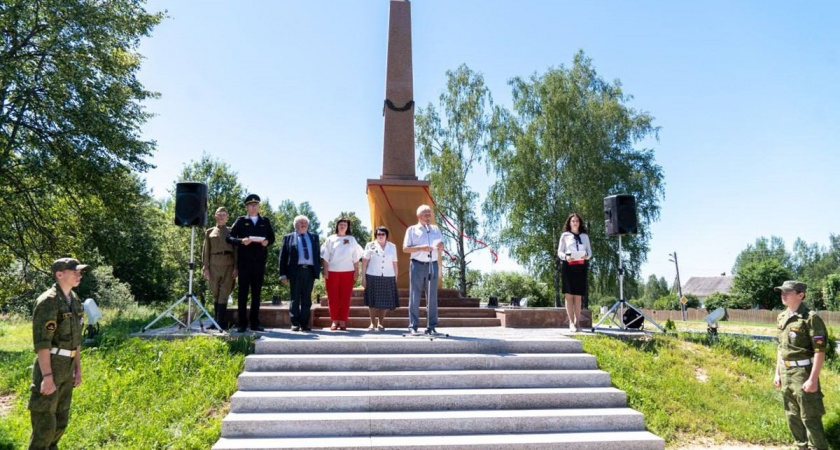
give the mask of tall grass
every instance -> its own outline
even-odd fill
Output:
[[[686,335],[682,336],[658,336],[645,340],[622,340],[601,336],[582,337],[585,351],[596,355],[600,368],[609,372],[616,387],[627,392],[629,405],[643,413],[649,429],[666,440],[670,445],[703,437],[718,441],[737,441],[760,445],[792,444],[792,439],[784,417],[781,392],[772,385],[775,361],[775,347],[773,343],[755,341],[744,338],[722,338],[716,343],[702,337]],[[831,436],[833,448],[840,449],[840,373],[826,368],[821,377],[827,414],[824,418],[827,435]]]

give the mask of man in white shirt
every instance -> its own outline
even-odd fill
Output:
[[[409,332],[416,333],[419,325],[420,297],[424,289],[426,290],[427,304],[427,334],[435,334],[438,321],[437,300],[437,282],[439,275],[439,268],[438,264],[440,253],[444,248],[443,237],[439,228],[431,223],[432,213],[430,205],[421,205],[416,212],[418,223],[409,227],[406,231],[403,246],[403,252],[411,255],[409,271],[410,284],[409,305]]]

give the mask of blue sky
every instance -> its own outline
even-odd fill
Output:
[[[435,104],[445,85],[445,72],[464,63],[483,74],[497,104],[510,107],[509,78],[543,72],[552,66],[569,65],[575,52],[583,48],[605,80],[620,79],[633,107],[652,113],[661,129],[658,142],[649,143],[665,173],[666,193],[660,220],[652,225],[653,238],[642,276],[654,274],[673,281],[675,271],[667,253],[678,252],[682,278],[729,273],[737,253],[760,236],[781,235],[790,247],[797,237],[824,245],[839,226],[840,106],[840,33],[836,24],[840,2],[731,1],[471,1],[415,0],[412,4],[414,84],[416,105]],[[159,143],[146,179],[156,196],[164,196],[185,164],[198,159],[205,152],[230,164],[246,188],[272,200],[308,201],[324,224],[345,209],[367,220],[366,180],[381,174],[388,0],[330,1],[152,1],[149,10],[167,10],[169,16],[140,47],[146,59],[139,77],[146,87],[163,95],[146,106],[157,115],[144,126],[144,136]],[[517,265],[503,256],[497,265],[491,264],[489,252],[479,252],[472,264],[481,270],[511,270]],[[482,194],[490,183],[480,167],[474,186]]]

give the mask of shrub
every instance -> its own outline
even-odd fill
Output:
[[[83,302],[87,298],[93,298],[101,309],[107,307],[122,310],[127,309],[135,305],[135,299],[131,292],[129,285],[115,277],[111,266],[104,265],[95,267],[86,271],[80,285],[76,290]]]
[[[751,306],[749,301],[743,297],[717,292],[716,292],[707,297],[705,304],[705,308],[709,313],[720,307],[727,309],[749,309]]]
[[[483,281],[473,291],[475,296],[484,299],[494,296],[498,298],[500,303],[507,303],[512,297],[523,298],[529,298],[529,307],[546,307],[553,306],[553,302],[550,298],[547,286],[539,282],[532,276],[516,272],[495,272],[487,275]]]
[[[680,310],[681,308],[680,298],[674,294],[670,294],[661,297],[654,302],[653,307],[654,309],[665,310]],[[698,308],[700,304],[699,300],[694,294],[686,294],[687,301],[686,306],[688,308]]]

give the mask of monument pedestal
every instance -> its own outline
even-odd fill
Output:
[[[422,180],[380,179],[368,179],[366,192],[369,203],[371,224],[373,229],[379,226],[386,226],[389,231],[389,241],[395,244],[397,248],[399,273],[397,287],[405,289],[409,287],[409,263],[410,255],[401,251],[407,227],[417,223],[416,209],[423,204],[432,204],[427,192],[430,182]],[[439,286],[443,280],[439,276]]]

